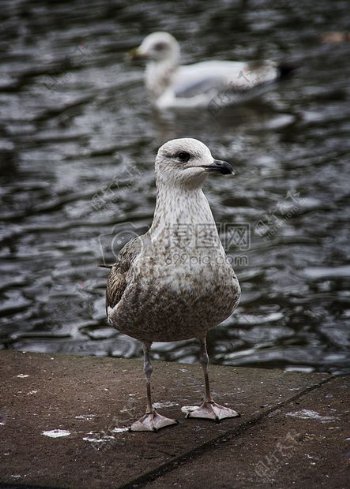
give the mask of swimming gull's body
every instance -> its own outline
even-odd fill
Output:
[[[279,65],[275,62],[268,60],[251,62],[210,60],[189,65],[180,65],[180,47],[175,38],[167,32],[156,32],[147,36],[138,48],[131,51],[132,58],[146,59],[147,63],[145,78],[146,87],[149,93],[152,102],[158,109],[179,108],[186,108],[204,106],[208,106],[212,103],[218,105],[237,102],[259,93],[273,82],[286,76],[293,68],[287,65]]]
[[[235,274],[225,255],[209,205],[201,187],[210,173],[231,174],[233,169],[228,163],[213,159],[209,150],[202,142],[189,138],[169,141],[158,150],[155,166],[157,190],[157,200],[152,225],[147,233],[128,242],[121,251],[110,272],[107,284],[107,311],[109,323],[123,333],[138,339],[143,343],[145,360],[144,367],[147,383],[147,413],[130,427],[135,431],[156,430],[176,422],[160,415],[152,406],[150,381],[151,377],[150,349],[153,341],[173,341],[196,338],[200,341],[201,349],[200,360],[203,367],[205,379],[205,400],[201,406],[189,413],[188,417],[194,417],[218,420],[239,415],[236,411],[216,404],[211,397],[208,376],[208,357],[206,347],[207,331],[229,317],[237,305],[240,297],[240,287]]]

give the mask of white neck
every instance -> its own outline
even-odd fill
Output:
[[[162,95],[167,89],[171,83],[174,76],[178,68],[179,61],[176,57],[156,62],[152,61],[147,64],[145,78],[146,76],[146,87],[150,94],[152,98],[156,99]]]
[[[158,185],[157,200],[153,221],[149,233],[152,241],[162,237],[165,241],[174,239],[179,246],[193,247],[197,247],[199,239],[205,238],[205,235],[210,234],[210,239],[214,239],[216,243],[220,243],[219,237],[216,229],[216,225],[208,202],[201,188],[197,188],[190,190],[188,188],[174,187],[169,188],[167,185]]]

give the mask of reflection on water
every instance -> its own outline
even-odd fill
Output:
[[[237,176],[233,179],[211,179],[206,188],[217,222],[235,226],[231,241],[224,230],[222,236],[232,254],[244,294],[238,312],[209,335],[210,358],[217,363],[235,365],[282,366],[339,370],[350,367],[350,307],[348,251],[349,179],[347,168],[350,142],[349,63],[350,43],[324,44],[319,39],[324,31],[345,31],[350,19],[347,2],[291,2],[279,1],[211,2],[191,0],[173,8],[173,2],[127,2],[106,0],[59,2],[8,0],[1,4],[0,76],[1,248],[0,325],[1,347],[34,351],[131,356],[141,354],[138,343],[106,326],[104,307],[105,270],[96,265],[111,261],[126,238],[145,231],[151,222],[155,198],[153,163],[157,147],[167,139],[189,135],[203,140],[216,156],[233,162]],[[159,115],[152,111],[145,96],[141,66],[131,66],[124,54],[152,30],[170,30],[181,41],[185,62],[198,61],[204,58],[255,59],[260,57],[298,61],[301,67],[294,78],[242,106],[205,113],[190,112]],[[154,344],[156,358],[194,362],[199,351],[195,340],[171,344]]]

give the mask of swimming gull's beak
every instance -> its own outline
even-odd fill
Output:
[[[234,172],[232,166],[228,162],[220,160],[214,160],[212,164],[210,165],[203,166],[207,172],[213,172],[220,173],[224,175],[230,174],[234,174]]]
[[[131,49],[128,53],[129,57],[133,60],[137,60],[146,59],[147,57],[146,53],[141,50],[140,47],[138,47]]]

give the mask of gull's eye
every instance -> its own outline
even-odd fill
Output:
[[[182,162],[188,162],[191,157],[190,153],[186,152],[180,152],[176,154],[176,157]]]
[[[166,49],[167,45],[163,42],[158,42],[153,46],[154,50],[158,51],[162,51],[162,50]]]

